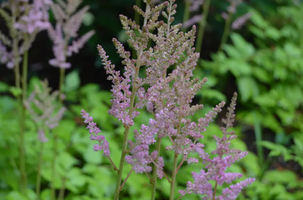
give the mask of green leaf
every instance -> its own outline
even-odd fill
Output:
[[[72,120],[61,120],[58,127],[56,127],[55,131],[57,131],[59,137],[67,142],[71,141],[70,140],[71,134],[67,134],[70,133],[72,133],[76,127],[76,123]]]
[[[95,151],[94,152],[93,147],[96,143],[95,142],[97,141],[91,141],[91,145],[89,146],[87,146],[86,150],[83,155],[86,162],[94,164],[101,164],[104,156],[103,155],[103,151]],[[87,139],[89,140],[89,136]]]
[[[203,96],[201,97],[205,98],[214,99],[220,101],[226,100],[226,99],[225,95],[218,91],[219,90],[209,89],[205,89],[200,91],[196,94]]]
[[[245,58],[249,58],[251,56],[255,53],[255,50],[252,44],[248,43],[242,36],[236,33],[232,33],[231,36],[230,36],[234,45],[237,49],[239,54],[240,55]]]
[[[65,85],[64,89],[66,93],[67,92],[73,91],[79,88],[80,84],[80,81],[79,74],[78,70],[75,70],[73,71],[66,76],[65,81]]]
[[[68,171],[72,166],[78,163],[78,160],[75,158],[70,154],[66,152],[61,152],[63,153],[60,153],[57,159],[58,159],[59,165],[61,165],[64,169],[64,170]]]
[[[71,169],[66,173],[66,188],[70,190],[75,193],[81,192],[79,190],[80,187],[84,186],[87,181],[87,177],[84,175],[82,173],[80,169],[75,167]]]
[[[260,28],[264,29],[269,26],[269,25],[266,20],[263,20],[265,19],[261,16],[260,12],[259,14],[256,10],[251,11],[252,15],[251,14],[250,21],[252,22],[257,26]]]
[[[300,49],[301,48],[292,43],[288,42],[284,45],[283,49],[285,50],[285,53],[291,56],[296,57],[301,57],[302,53],[302,50]]]
[[[259,95],[259,91],[258,86],[254,79],[250,77],[239,77],[237,80],[237,85],[239,89],[240,92],[239,95],[240,96],[242,101],[245,102],[249,100],[251,98],[255,96]]]
[[[274,27],[270,26],[266,28],[265,31],[265,35],[270,38],[274,40],[278,40],[280,38],[280,34],[279,30]]]
[[[295,173],[291,171],[287,170],[280,171],[276,170],[271,170],[273,171],[269,171],[264,175],[264,179],[269,181],[273,183],[275,183],[288,184],[293,182],[297,182],[297,178]]]
[[[0,92],[8,92],[9,90],[9,85],[3,82],[0,82]]]
[[[266,70],[259,66],[252,66],[252,67],[254,70],[252,72],[255,78],[265,83],[269,83],[271,79],[270,80],[270,76],[269,74]]]
[[[263,39],[265,38],[265,35],[263,30],[259,28],[254,26],[250,26],[249,29],[252,33],[258,37],[258,38]]]
[[[9,90],[15,98],[16,97],[17,97],[21,95],[22,93],[22,92],[21,88],[11,87],[10,86]]]
[[[89,26],[93,23],[95,19],[93,14],[89,12],[88,12],[86,13],[85,13],[82,23],[87,26]]]
[[[9,200],[29,200],[19,192],[17,191],[12,191],[7,195],[6,199]]]
[[[274,107],[276,106],[276,102],[274,97],[273,99],[273,95],[269,93],[264,93],[262,94],[257,96],[253,98],[253,101],[257,104],[262,107]]]

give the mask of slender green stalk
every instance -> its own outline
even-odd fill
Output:
[[[55,188],[56,172],[56,165],[55,167],[57,152],[57,134],[54,133],[56,131],[53,131],[53,154],[52,158],[51,167],[51,177],[52,175],[51,180],[51,200],[55,200],[56,199],[55,194]]]
[[[20,185],[21,183],[21,191],[26,197],[27,191],[26,193],[27,187],[27,179],[25,163],[25,156],[24,137],[25,117],[25,109],[23,105],[23,95],[17,94],[18,105],[18,109],[20,114],[19,116],[20,134],[20,145],[19,149],[20,159],[19,161],[21,178]],[[21,90],[21,84],[20,86],[21,81],[20,70],[19,62],[17,58],[19,57],[18,42],[19,41],[16,37],[13,37],[13,49],[15,58],[16,58],[14,62],[15,84],[17,90]],[[13,11],[13,19],[14,19],[15,19],[15,15]],[[14,20],[13,20],[12,19],[13,23],[15,23]],[[16,34],[15,32],[14,35]]]
[[[264,158],[264,154],[262,145],[260,145],[260,143],[262,140],[262,135],[261,124],[257,117],[256,113],[254,113],[254,122],[255,120],[254,126],[257,149],[257,152],[259,160],[259,164],[261,168],[261,172],[259,178],[261,181],[263,178],[264,174],[267,170],[269,167],[271,163],[271,161],[267,159],[266,161]]]
[[[190,9],[191,0],[184,0],[185,4],[183,19],[183,24],[187,21],[188,21],[190,16],[190,12],[189,7]],[[186,32],[187,28],[183,28],[182,31],[185,32]]]
[[[169,200],[174,200],[174,196],[175,186],[176,181],[177,167],[177,161],[178,155],[176,152],[174,155],[173,169],[172,169],[173,171],[172,172],[171,187],[170,196]]]
[[[36,188],[36,194],[37,200],[40,200],[40,194],[41,178],[41,169],[43,161],[43,155],[44,143],[42,142],[41,141],[40,146],[39,158],[38,169],[37,173]]]
[[[231,19],[233,14],[230,12],[229,11],[228,16],[225,22],[225,25],[221,41],[219,48],[219,51],[221,51],[223,47],[223,46],[226,42],[229,34],[231,22]]]
[[[23,56],[23,60],[22,75],[22,97],[24,101],[27,97],[27,82],[28,66],[28,51],[25,51]],[[27,42],[26,39],[25,42]]]
[[[64,92],[64,86],[65,74],[65,70],[64,68],[60,68],[60,73],[59,88],[59,101],[62,105],[63,101],[63,100],[62,96]]]
[[[55,200],[56,199],[55,194],[55,188],[56,172],[56,168],[55,166],[57,153],[57,149],[58,137],[56,130],[54,131],[53,132],[53,154],[51,168],[52,172],[51,189],[51,200]],[[64,84],[65,74],[65,70],[64,68],[60,68],[59,88],[59,101],[62,106],[63,102],[63,98]]]
[[[127,154],[127,144],[129,132],[129,128],[131,127],[125,126],[124,136],[123,140],[121,156],[120,161],[118,174],[116,184],[116,188],[115,192],[114,199],[117,200],[119,199],[120,191],[123,188],[120,188],[122,180],[123,169],[124,165],[125,157]],[[130,106],[129,110],[128,115],[131,116],[133,112],[136,94],[137,89],[138,89],[136,85],[136,81],[139,76],[139,74],[141,63],[141,59],[143,51],[143,47],[141,46],[139,50],[136,66],[135,77],[134,75],[132,90],[130,102]],[[150,9],[150,5],[148,4],[146,4],[146,13],[149,13]],[[147,24],[147,16],[146,17],[145,15],[143,27],[144,26]]]
[[[261,166],[263,166],[264,162],[263,149],[261,145],[260,144],[261,140],[262,142],[262,134],[260,122],[257,118],[255,113],[255,120],[254,127],[257,147],[257,152],[259,160],[260,167]]]
[[[201,50],[203,39],[205,29],[207,20],[208,13],[210,4],[210,0],[205,0],[204,4],[203,5],[203,16],[199,24],[198,34],[197,35],[196,52],[200,52]]]
[[[62,179],[62,186],[61,186],[58,198],[59,200],[63,200],[64,199],[65,187],[66,178],[64,176]]]

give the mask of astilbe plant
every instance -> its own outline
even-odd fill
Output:
[[[188,182],[186,189],[178,192],[183,196],[188,193],[203,194],[204,199],[235,199],[241,190],[255,180],[249,179],[223,190],[221,195],[217,194],[217,185],[221,185],[241,177],[241,174],[233,173],[225,173],[226,168],[236,161],[244,157],[248,153],[228,148],[231,140],[237,136],[232,132],[227,132],[227,128],[231,127],[234,120],[234,113],[236,97],[236,92],[233,98],[227,117],[224,121],[226,127],[222,128],[223,138],[214,137],[217,142],[217,149],[213,151],[218,157],[211,158],[209,154],[203,150],[204,145],[200,140],[204,138],[202,134],[220,111],[224,105],[224,101],[219,104],[197,122],[191,121],[190,117],[199,110],[203,108],[203,105],[192,105],[192,100],[196,94],[206,82],[206,78],[200,80],[192,77],[199,55],[193,47],[195,39],[195,27],[187,33],[180,32],[181,24],[172,25],[176,11],[176,5],[174,0],[163,3],[155,7],[151,7],[151,0],[144,0],[146,7],[145,12],[134,5],[134,10],[145,18],[142,27],[121,14],[120,19],[128,37],[128,41],[135,50],[137,57],[132,59],[130,52],[126,51],[123,46],[116,38],[112,40],[120,56],[123,60],[124,70],[123,74],[116,70],[114,65],[110,62],[102,46],[98,45],[98,50],[104,64],[108,77],[113,83],[112,90],[112,105],[109,114],[119,119],[124,126],[124,136],[120,162],[117,168],[111,160],[118,174],[115,195],[115,199],[119,199],[120,191],[132,171],[139,173],[154,173],[151,179],[152,189],[152,199],[155,199],[157,177],[161,179],[165,177],[171,185],[170,200],[174,199],[174,193],[176,186],[176,178],[178,171],[184,162],[190,163],[202,162],[206,164],[206,171],[202,170],[198,173],[193,172],[194,183]],[[103,155],[110,158],[109,144],[103,135],[99,135],[100,130],[86,111],[82,110],[81,114],[87,124],[91,134],[90,139],[97,140],[98,144],[94,146],[94,150],[104,150]],[[165,137],[172,143],[165,150],[174,152],[174,160],[171,175],[164,173],[164,159],[161,155],[160,148]],[[153,115],[147,124],[142,124],[139,130],[134,130],[134,141],[129,140],[130,127],[134,126],[134,118],[140,115],[138,110],[144,108]],[[132,169],[122,184],[122,174],[125,161],[132,166]],[[145,77],[139,77],[139,71],[145,71]],[[158,19],[161,12],[165,22]],[[210,184],[211,179],[216,182],[215,187]],[[155,150],[150,152],[151,145],[155,145]],[[191,156],[196,153],[200,159]],[[178,162],[178,158],[182,158],[182,162]],[[153,45],[149,45],[150,39]]]
[[[39,159],[37,174],[36,189],[37,200],[40,196],[41,172],[43,161],[43,155],[44,143],[49,141],[45,134],[47,132],[51,132],[51,130],[58,126],[59,122],[62,118],[66,108],[59,104],[57,100],[58,99],[59,91],[55,91],[51,93],[51,88],[48,87],[48,81],[46,80],[39,83],[41,84],[36,84],[34,90],[31,94],[28,99],[24,100],[24,104],[32,119],[37,129],[38,135],[38,140],[42,143],[40,144]]]

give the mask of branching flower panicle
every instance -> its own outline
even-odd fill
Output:
[[[24,100],[24,104],[27,110],[30,114],[37,127],[38,131],[38,139],[42,142],[47,142],[48,140],[45,135],[45,128],[53,129],[58,126],[59,122],[62,118],[65,111],[65,107],[60,107],[56,102],[57,97],[58,99],[59,92],[55,91],[51,93],[51,88],[48,87],[48,82],[47,80],[41,81],[41,85],[35,85],[35,88],[28,99]]]
[[[80,27],[85,15],[90,7],[86,6],[78,11],[76,10],[82,1],[80,0],[67,0],[67,2],[61,0],[57,0],[51,5],[51,9],[54,15],[56,22],[55,27],[51,26],[47,29],[50,37],[54,44],[53,48],[53,52],[55,57],[49,61],[50,65],[61,68],[70,68],[71,64],[66,61],[66,58],[71,56],[74,53],[78,53],[79,51],[90,38],[94,35],[95,31],[90,31],[85,34],[81,37],[76,40],[75,39],[78,35],[78,31]],[[69,43],[73,40],[72,44]]]
[[[0,9],[0,14],[5,20],[7,26],[9,30],[9,37],[5,36],[0,30],[0,63],[6,64],[7,68],[12,69],[18,63],[22,61],[22,56],[24,52],[29,50],[38,33],[43,30],[47,29],[50,25],[48,21],[48,7],[52,2],[48,0],[35,0],[30,3],[28,0],[23,1],[17,0],[11,0],[2,3]]]

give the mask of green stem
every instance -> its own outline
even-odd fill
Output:
[[[174,196],[175,186],[176,181],[177,167],[177,161],[178,155],[176,152],[174,155],[173,169],[172,169],[173,171],[172,172],[171,187],[170,196],[169,200],[174,200]]]
[[[21,191],[26,197],[27,183],[27,179],[25,163],[25,152],[24,137],[25,117],[25,109],[23,105],[23,95],[17,94],[17,97],[19,110],[20,116],[19,114],[20,134],[20,145],[19,149],[20,157],[19,163],[20,167],[21,181],[20,180],[21,186]],[[14,67],[15,79],[15,85],[18,90],[21,90],[21,84],[20,86],[21,81],[20,70],[19,62],[17,58],[19,57],[18,46],[18,41],[15,37],[13,40],[13,48],[15,59]]]
[[[57,148],[57,134],[54,133],[56,131],[53,131],[53,154],[52,158],[51,167],[51,177],[52,175],[51,180],[51,200],[55,200],[56,199],[55,194],[55,189],[56,167],[55,162],[56,164]]]
[[[228,37],[231,23],[231,19],[233,14],[230,12],[229,11],[228,16],[225,22],[225,26],[224,29],[223,34],[219,48],[219,51],[221,51],[223,47],[223,46],[226,42]]]
[[[61,200],[63,200],[64,199],[65,187],[66,178],[64,176],[62,179],[62,186],[61,186],[58,199]]]
[[[37,177],[36,184],[36,194],[37,200],[40,200],[40,194],[41,178],[41,169],[43,161],[43,154],[44,144],[42,141],[40,144],[39,162],[38,167]]]
[[[51,188],[51,200],[55,200],[56,199],[55,194],[55,188],[56,172],[56,168],[55,166],[57,154],[57,149],[58,137],[57,132],[55,129],[53,132],[53,149],[52,166],[51,165],[52,173],[52,178],[51,183],[52,181]],[[65,70],[64,68],[60,68],[59,88],[59,101],[62,106],[63,104],[64,84],[65,74]]]
[[[196,52],[200,52],[201,50],[203,39],[205,29],[206,25],[207,18],[210,4],[210,0],[206,0],[203,5],[203,16],[199,24],[199,28],[197,38],[196,48]]]
[[[65,69],[64,68],[60,68],[60,73],[59,88],[59,101],[62,105],[63,101],[64,87],[65,72]]]
[[[183,19],[183,24],[187,21],[188,21],[190,16],[190,12],[189,8],[191,3],[191,0],[185,0],[185,5]],[[187,28],[183,28],[182,31],[185,32],[187,31]]]
[[[256,113],[254,113],[254,122],[255,120],[254,126],[257,149],[257,152],[259,160],[260,168],[261,166],[260,180],[262,180],[265,171],[266,171],[269,164],[269,162],[265,162],[264,159],[263,147],[260,144],[260,143],[262,140],[262,133],[260,121],[258,119]]]

